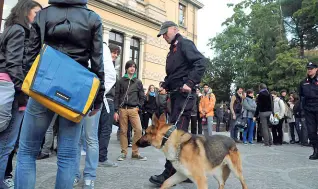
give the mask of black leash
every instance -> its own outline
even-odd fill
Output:
[[[169,138],[172,132],[177,129],[177,125],[182,115],[189,100],[192,96],[190,92],[187,96],[187,97],[184,103],[180,113],[177,119],[177,120],[173,126],[168,130],[163,138],[161,146],[161,148],[163,147]]]

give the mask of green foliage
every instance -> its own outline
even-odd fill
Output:
[[[233,9],[234,13],[230,18],[226,19],[223,25],[225,27],[224,31],[208,41],[210,46],[214,50],[216,55],[211,61],[207,69],[203,82],[210,84],[214,91],[219,102],[223,100],[228,100],[230,92],[230,88],[233,83],[242,87],[257,90],[259,83],[266,83],[272,89],[276,90],[287,89],[295,92],[301,79],[305,77],[305,66],[308,60],[318,60],[317,56],[311,56],[307,59],[303,56],[305,49],[312,49],[318,47],[318,32],[317,28],[318,18],[318,4],[317,0],[245,0],[236,5],[230,4],[227,6]],[[286,36],[294,33],[296,37],[288,41]]]

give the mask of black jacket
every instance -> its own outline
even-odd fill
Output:
[[[167,112],[167,96],[168,98],[167,94],[161,94],[157,92],[156,95],[156,102],[158,109],[158,111],[159,115],[160,115],[165,112]]]
[[[301,108],[308,111],[318,111],[318,77],[317,75],[313,78],[307,78],[300,83],[300,87],[299,91],[301,102]]]
[[[195,85],[200,83],[202,77],[205,71],[207,60],[197,49],[193,42],[187,39],[185,39],[178,33],[175,38],[171,43],[170,50],[167,56],[166,65],[166,73],[167,75],[164,80],[162,87],[168,90],[172,90],[177,89],[181,87],[186,83],[190,88],[194,89]]]
[[[147,112],[152,114],[155,113],[158,108],[157,105],[157,93],[156,96],[150,96],[150,94],[147,101],[147,96],[145,97],[146,99],[144,103],[143,108],[144,112]]]
[[[29,43],[30,29],[23,26],[19,24],[15,24],[6,28],[1,36],[0,42],[2,42],[0,52],[0,73],[8,73],[11,78],[15,87],[17,93],[21,91],[22,84],[27,71],[25,68],[28,61],[27,59],[28,45]]]
[[[117,111],[122,107],[126,106],[131,107],[137,107],[141,109],[144,103],[145,98],[145,94],[144,94],[142,82],[134,76],[132,79],[129,78],[127,74],[119,80],[116,84],[115,103],[115,111]]]
[[[44,42],[54,48],[66,54],[85,67],[88,68],[88,62],[90,59],[91,65],[90,70],[97,75],[101,83],[99,91],[94,104],[94,108],[100,108],[102,103],[105,89],[104,84],[103,46],[102,29],[102,22],[100,17],[93,11],[86,8],[87,0],[49,0],[50,6],[44,9],[38,13],[34,24],[33,25],[37,32],[37,41],[36,45],[40,45],[40,21],[44,17],[46,21]]]
[[[254,117],[258,117],[260,112],[271,112],[272,110],[272,106],[271,99],[272,97],[270,93],[268,92],[270,91],[265,90],[260,92],[257,98],[257,106],[256,111],[254,115]]]
[[[300,100],[298,100],[295,104],[293,108],[293,113],[296,119],[297,118],[302,118],[302,116],[303,118],[300,104]]]

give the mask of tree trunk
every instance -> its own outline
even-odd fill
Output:
[[[304,51],[305,47],[304,42],[304,35],[301,35],[300,38],[300,57],[303,58],[304,58]]]

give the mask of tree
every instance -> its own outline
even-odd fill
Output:
[[[291,41],[291,45],[294,47],[299,47],[299,53],[302,58],[306,54],[304,53],[305,49],[309,50],[314,48],[318,46],[318,4],[317,0],[281,0],[282,11],[285,18],[285,23],[288,27],[290,32],[294,35],[293,39]]]
[[[309,49],[318,46],[315,42],[318,35],[314,32],[317,32],[316,23],[318,14],[316,14],[317,4],[316,0],[288,0],[288,2],[271,0],[246,0],[236,5],[227,5],[234,10],[234,14],[223,23],[225,27],[224,31],[209,41],[210,48],[214,50],[216,56],[212,59],[205,76],[205,82],[213,86],[216,95],[220,95],[220,99],[228,99],[231,85],[234,84],[247,88],[252,88],[257,89],[260,83],[266,83],[271,89],[280,90],[284,88],[291,90],[296,90],[300,80],[304,77],[307,60],[302,56],[298,56],[302,53],[296,44],[295,40],[288,41],[287,34],[290,30],[290,26],[285,27],[288,20],[288,15],[292,15],[292,18],[297,18],[297,27],[306,32],[303,36],[304,47]],[[293,22],[289,22],[288,25],[293,25]],[[309,28],[305,30],[305,26]]]

